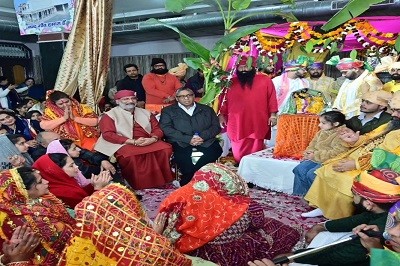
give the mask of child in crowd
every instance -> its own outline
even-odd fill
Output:
[[[42,119],[42,114],[41,112],[36,110],[33,110],[26,113],[28,114],[25,115],[26,119],[28,119],[30,125],[31,131],[33,127],[33,129],[36,133],[37,134],[40,132],[45,131],[40,127],[40,123]]]
[[[328,111],[319,116],[319,124],[320,130],[310,143],[304,153],[304,160],[292,170],[295,175],[294,182],[293,194],[302,196],[305,195],[311,186],[316,176],[314,172],[319,168],[324,161],[333,158],[349,149],[344,141],[340,137],[340,131],[347,126],[345,126],[345,115],[337,111]]]

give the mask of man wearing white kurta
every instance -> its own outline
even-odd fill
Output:
[[[291,96],[294,91],[300,90],[304,88],[309,88],[309,84],[308,80],[304,78],[307,72],[306,67],[300,64],[295,61],[291,61],[286,63],[285,62],[283,74],[272,79],[274,84],[277,95],[278,107],[278,114],[286,113],[288,108],[288,104],[287,103]],[[277,131],[277,126],[273,126],[271,132],[271,138],[267,142],[267,146],[271,147],[275,146],[275,143]]]
[[[348,119],[354,116],[360,115],[360,106],[362,99],[363,94],[369,91],[374,91],[381,90],[383,86],[382,82],[376,77],[374,73],[370,72],[367,70],[363,70],[363,62],[356,59],[354,60],[350,58],[342,58],[336,66],[341,72],[346,79],[340,88],[337,96],[332,107],[342,112],[346,117]]]

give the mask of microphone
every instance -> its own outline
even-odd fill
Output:
[[[357,234],[355,234],[350,236],[332,243],[327,244],[320,247],[312,248],[304,250],[301,252],[288,256],[279,257],[274,259],[273,262],[276,264],[280,264],[287,263],[297,258],[316,253],[327,248],[331,247],[350,241],[360,238]],[[370,237],[378,238],[382,238],[383,236],[384,235],[380,232],[375,231],[371,230],[367,230],[363,231],[360,231]]]
[[[365,234],[369,237],[378,238],[382,238],[383,236],[384,235],[380,232],[371,230],[368,230],[364,231],[360,231]]]

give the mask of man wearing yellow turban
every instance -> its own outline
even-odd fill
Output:
[[[390,76],[391,74],[392,81],[385,83],[383,87],[383,90],[391,92],[393,92],[393,93],[400,90],[400,62],[395,62],[390,66],[389,70]]]

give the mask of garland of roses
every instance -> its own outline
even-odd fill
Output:
[[[332,46],[331,43],[336,42],[340,43],[344,41],[347,35],[353,33],[359,43],[371,52],[375,52],[377,51],[382,54],[388,53],[394,45],[399,33],[386,33],[380,32],[365,19],[352,19],[333,31],[325,33],[321,33],[314,31],[308,22],[295,22],[291,23],[287,34],[282,38],[266,35],[259,31],[250,36],[250,40],[252,44],[258,50],[259,55],[272,57],[276,54],[280,54],[291,48],[296,42],[305,45],[308,41],[312,40],[314,45],[313,53],[323,53],[326,49],[331,50]],[[238,53],[243,52],[243,47],[250,44],[239,40],[238,42],[230,47],[233,53]]]

